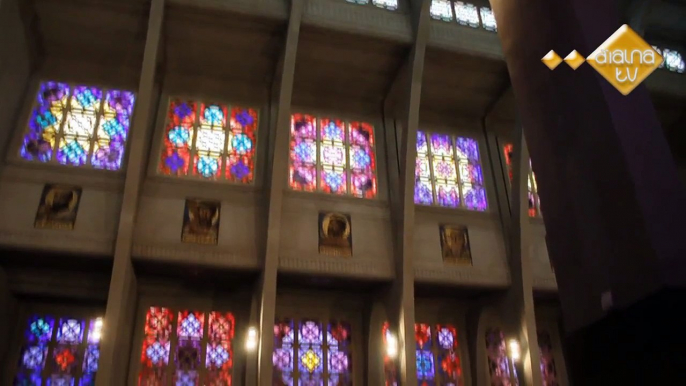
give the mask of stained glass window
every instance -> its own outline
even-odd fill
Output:
[[[416,357],[417,376],[420,386],[460,386],[464,385],[459,353],[458,346],[457,332],[456,328],[450,325],[437,324],[434,331],[429,324],[415,324]]]
[[[535,176],[531,166],[531,160],[529,160],[529,173],[527,177],[528,203],[528,212],[530,217],[535,217],[540,216],[540,203]],[[513,177],[513,155],[514,149],[512,144],[506,144],[504,147],[504,153],[509,181],[512,185]]]
[[[486,344],[488,360],[489,372],[491,380],[491,385],[506,386],[512,386],[509,358],[507,356],[506,345],[503,333],[498,329],[488,329],[486,332]]]
[[[447,21],[451,21],[453,16],[451,6],[451,0],[432,0],[430,8],[430,14],[433,19]]]
[[[398,0],[371,0],[371,4],[379,8],[387,9],[392,11],[398,9]],[[364,5],[370,4],[370,0],[346,0],[347,2],[355,4]]]
[[[312,115],[297,113],[292,116],[291,127],[289,182],[291,189],[311,192],[316,191],[365,198],[372,198],[376,196],[377,190],[375,154],[374,127],[370,124],[358,121],[347,121],[329,118],[318,118]]]
[[[480,211],[485,211],[487,207],[486,193],[483,184],[483,176],[478,142],[470,138],[417,131],[417,154],[415,176],[415,204],[434,205]]]
[[[497,27],[496,20],[494,16],[493,11],[488,7],[481,7],[479,8],[481,19],[481,21],[483,28],[489,31],[497,31]]]
[[[456,18],[456,20],[459,24],[469,26],[475,28],[479,27],[479,17],[477,7],[472,4],[459,1],[454,2],[454,7]]]
[[[56,317],[41,315],[35,315],[28,319],[18,370],[14,381],[14,385],[70,385],[87,386],[94,385],[98,366],[102,321],[101,317],[93,319],[64,317]]]
[[[231,385],[232,378],[233,356],[232,340],[234,336],[235,319],[231,313],[213,311],[208,313],[184,310],[175,314],[172,310],[162,307],[152,307],[147,310],[141,356],[141,365],[138,377],[138,385],[149,385],[168,384],[170,378],[175,385]]]
[[[135,100],[133,92],[49,81],[41,84],[37,94],[36,101],[20,151],[20,155],[24,160],[75,166],[89,166],[97,169],[116,170],[121,168]]]
[[[663,49],[662,54],[664,58],[664,62],[663,63],[664,67],[671,71],[679,73],[684,73],[686,66],[684,60],[682,56],[678,51],[667,49]]]
[[[385,351],[383,358],[384,364],[384,372],[385,386],[398,386],[399,382],[398,372],[395,358],[391,358]],[[382,327],[382,331],[383,347],[386,347],[391,334],[390,329],[390,324],[387,322],[385,322]]]
[[[274,348],[273,357],[274,375],[273,384],[281,386],[309,385],[347,386],[352,384],[352,365],[351,332],[350,326],[346,322],[332,321],[325,326],[317,320],[306,319],[296,322],[290,319],[276,320],[274,331]]]
[[[258,126],[258,113],[256,109],[245,107],[176,99],[170,100],[160,161],[158,169],[161,174],[182,177],[190,176],[206,180],[223,180],[232,182],[249,184],[254,181],[256,138]]]
[[[549,333],[545,331],[539,331],[537,333],[540,352],[540,367],[543,380],[543,386],[560,386],[557,377],[555,361],[554,357],[551,337]]]

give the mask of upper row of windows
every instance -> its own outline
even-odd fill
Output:
[[[133,92],[55,82],[45,82],[40,86],[32,113],[19,152],[21,157],[30,161],[111,170],[121,169],[135,100]],[[162,175],[249,184],[254,182],[259,115],[256,108],[179,99],[171,99],[168,105],[164,133],[156,169]],[[363,198],[375,198],[378,192],[376,158],[375,127],[367,122],[296,113],[291,117],[289,185],[292,190],[319,192]],[[418,135],[415,198],[415,203],[483,211],[488,209],[478,142],[473,138],[420,131]]]

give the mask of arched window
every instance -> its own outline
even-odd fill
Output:
[[[491,385],[506,386],[513,386],[511,375],[510,362],[507,353],[505,340],[502,331],[498,329],[488,329],[486,332],[486,343],[487,355]]]
[[[94,384],[96,374],[98,369],[99,349],[102,325],[102,318],[92,318],[56,317],[44,315],[34,315],[27,321],[22,350],[20,356],[19,368],[15,378],[14,385],[89,385]]]
[[[371,4],[379,8],[387,9],[392,11],[398,9],[398,0],[346,0],[347,2],[356,4],[363,5]]]
[[[311,385],[347,386],[352,384],[352,354],[350,325],[344,322],[334,321],[324,325],[318,321],[310,319],[295,321],[288,319],[276,320],[274,331],[274,351],[273,355],[274,375],[273,384],[278,386]]]
[[[450,325],[445,325],[437,324],[434,331],[429,324],[415,324],[416,357],[417,377],[420,386],[460,386],[464,385],[463,375],[458,348],[458,341],[456,328]]]
[[[415,176],[415,204],[434,205],[480,211],[485,211],[487,207],[486,193],[483,184],[483,176],[478,142],[472,138],[442,134],[417,131],[417,154]]]
[[[340,119],[320,118],[310,114],[292,114],[291,127],[289,184],[293,190],[314,191],[365,198],[375,198],[377,191],[374,128],[371,124],[359,121],[345,121]]]
[[[530,217],[540,217],[540,201],[537,188],[536,178],[531,166],[531,162],[529,159],[529,173],[527,177],[528,195],[528,212]],[[513,155],[514,149],[512,144],[506,144],[503,150],[505,158],[510,186],[512,184],[513,178]]]
[[[175,314],[172,310],[162,307],[151,307],[147,310],[138,381],[139,385],[165,384],[186,385],[208,384],[217,385],[232,385],[233,354],[232,341],[234,336],[235,320],[231,313],[213,311],[208,313],[184,310]]]
[[[222,180],[237,183],[251,184],[254,180],[255,160],[255,152],[257,144],[258,111],[252,108],[194,101],[190,100],[171,99],[169,105],[158,171],[164,175],[179,177],[193,177],[206,180]]]
[[[28,124],[28,132],[25,136],[20,151],[20,155],[24,160],[110,170],[117,170],[121,168],[135,100],[135,96],[132,92],[81,85],[73,85],[66,83],[50,81],[41,84],[36,98],[36,102]]]

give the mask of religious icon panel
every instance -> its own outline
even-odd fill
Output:
[[[42,193],[34,224],[35,228],[65,229],[70,230],[74,228],[82,191],[81,187],[51,184],[46,184]]]
[[[208,244],[217,244],[221,207],[221,203],[217,201],[212,201],[196,199],[187,199],[184,211],[184,215],[182,231],[182,241],[187,243]]]
[[[350,214],[334,213],[319,213],[319,253],[335,256],[352,256],[352,242],[351,219]]]

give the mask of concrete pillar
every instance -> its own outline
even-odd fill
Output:
[[[620,24],[615,2],[610,0],[591,2],[583,0],[491,0],[538,184],[546,228],[549,254],[554,265],[568,338],[570,376],[578,384],[654,383],[656,373],[673,380],[686,362],[682,347],[686,340],[683,336],[670,337],[669,332],[686,318],[669,311],[671,305],[686,301],[686,240],[686,190],[677,177],[677,171],[647,89],[642,85],[625,97],[586,64],[574,70],[564,64],[552,72],[539,61],[551,48],[563,56],[575,49],[585,58],[618,29]],[[646,360],[636,362],[637,355]]]
[[[403,130],[400,136],[400,152],[395,163],[399,168],[399,180],[390,178],[392,216],[395,227],[394,231],[395,235],[396,276],[390,292],[389,315],[392,328],[398,336],[399,350],[398,364],[401,385],[417,386],[416,369],[416,352],[414,337],[415,314],[414,301],[414,269],[412,257],[413,250],[414,210],[414,195],[416,148],[416,135],[419,123],[419,115],[425,53],[429,36],[430,10],[430,0],[411,0],[411,20],[414,36],[414,42],[406,65],[399,74],[398,82],[404,82],[398,87],[401,94],[396,112],[400,117],[399,124],[394,126],[396,131],[399,125]],[[389,159],[388,165],[394,165],[394,159]],[[394,95],[389,95],[387,101],[391,100]],[[387,130],[395,129],[387,126]]]
[[[291,105],[296,58],[302,15],[306,0],[292,0],[290,14],[282,59],[277,67],[281,69],[281,73],[276,77],[278,95],[275,128],[273,160],[271,177],[266,245],[264,266],[260,282],[259,316],[260,330],[260,343],[257,356],[257,386],[271,386],[272,378],[273,327],[274,329],[279,246],[281,238],[281,227],[283,192],[288,188],[286,185],[289,161],[289,142]]]
[[[133,235],[141,188],[148,152],[147,135],[154,120],[159,91],[154,83],[162,34],[165,0],[152,0],[149,18],[147,35],[136,105],[128,147],[129,151],[126,177],[114,255],[114,262],[104,322],[98,373],[96,384],[100,386],[124,385],[128,368],[131,345],[132,330],[137,300],[136,279],[131,259]]]
[[[503,299],[500,307],[509,334],[519,341],[521,352],[521,359],[515,363],[520,384],[527,385],[542,385],[542,377],[539,365],[540,361],[540,356],[537,338],[533,293],[533,275],[531,261],[530,219],[528,213],[528,192],[529,154],[523,134],[521,125],[517,124],[515,132],[513,169],[512,194],[511,204],[510,245],[509,263],[511,278],[511,285]]]

